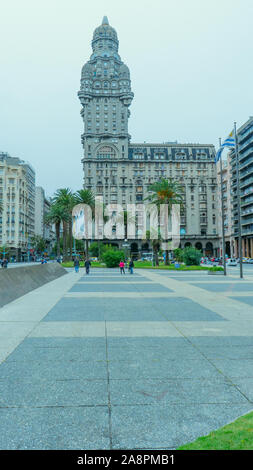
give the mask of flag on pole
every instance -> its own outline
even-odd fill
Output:
[[[215,163],[216,163],[220,160],[222,152],[225,147],[231,148],[235,148],[235,141],[234,130],[232,130],[230,134],[228,136],[224,141],[218,150],[215,157]]]

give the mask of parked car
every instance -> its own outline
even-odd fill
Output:
[[[237,266],[237,260],[234,258],[228,258],[227,263],[228,266]]]

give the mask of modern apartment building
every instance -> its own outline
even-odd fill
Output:
[[[239,177],[240,197],[241,219],[242,249],[242,256],[253,258],[253,117],[251,117],[237,130],[239,161]],[[233,221],[233,251],[236,256],[238,256],[238,219],[237,196],[236,169],[236,161],[235,152],[233,149],[230,153],[231,165],[231,174],[233,197],[232,203]]]
[[[45,215],[49,212],[51,204],[50,201],[46,198],[44,189],[42,187],[36,186],[35,199],[35,234],[41,236],[45,240],[46,244],[46,249],[50,252],[53,244],[55,240],[55,233],[52,224],[47,224],[45,221]]]
[[[115,29],[110,26],[107,17],[104,17],[101,25],[95,29],[92,42],[92,53],[90,59],[82,68],[81,85],[78,95],[82,106],[81,115],[84,122],[84,131],[82,135],[83,155],[84,187],[93,190],[94,194],[103,197],[105,203],[119,203],[125,210],[127,204],[142,203],[149,194],[149,185],[163,178],[177,180],[182,184],[184,192],[184,209],[181,214],[181,246],[195,246],[208,255],[218,255],[219,245],[217,210],[217,181],[216,166],[214,162],[215,152],[214,146],[209,144],[149,143],[131,143],[128,131],[129,108],[134,95],[131,89],[130,73],[128,68],[121,59],[118,52],[118,38]],[[137,239],[131,241],[131,252],[137,252],[150,250],[149,242]]]
[[[2,152],[0,154],[0,202],[1,206],[0,221],[0,235],[1,257],[7,252],[9,257],[14,257],[18,260],[23,259],[28,259],[31,246],[31,238],[34,234],[35,224],[35,172],[30,164],[15,157],[11,157],[8,153]]]

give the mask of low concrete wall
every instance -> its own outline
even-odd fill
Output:
[[[68,273],[66,271],[58,262],[43,264],[13,268],[0,268],[0,307],[1,307],[12,301],[41,286]]]

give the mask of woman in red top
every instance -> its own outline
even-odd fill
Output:
[[[122,271],[125,275],[125,271],[124,267],[125,265],[123,261],[121,261],[119,265],[120,269],[120,272],[122,275]]]

